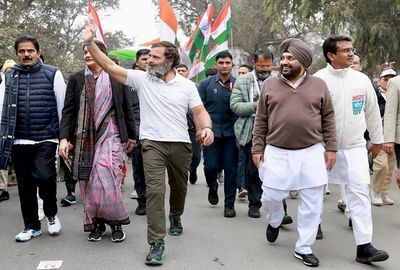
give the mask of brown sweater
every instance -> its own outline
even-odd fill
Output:
[[[337,151],[334,111],[329,91],[324,81],[308,74],[305,78],[295,90],[285,82],[280,76],[271,78],[266,81],[263,86],[256,115],[253,131],[253,145],[252,152],[255,154],[262,154],[266,145],[269,144],[277,147],[294,150],[306,148],[318,143],[325,142],[325,149],[328,151]]]

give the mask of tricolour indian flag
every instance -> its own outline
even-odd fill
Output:
[[[209,41],[211,30],[211,26],[213,14],[213,3],[211,2],[208,6],[206,11],[198,23],[196,28],[188,42],[186,46],[190,60],[191,60],[194,64],[197,58],[203,61],[206,57],[209,51],[208,41]]]
[[[228,40],[232,25],[231,24],[231,15],[230,0],[228,0],[223,7],[220,12],[218,16],[214,22],[211,31],[211,35],[214,40],[216,44],[221,44]]]
[[[175,14],[172,8],[169,4],[167,0],[160,0],[160,40],[164,41],[168,41],[174,44],[177,44],[177,36],[178,22],[176,18]]]
[[[94,24],[95,28],[95,39],[96,39],[100,41],[104,44],[106,44],[105,41],[106,41],[105,36],[102,29],[98,15],[95,9],[92,4],[92,1],[90,0],[88,2],[88,13],[89,21],[90,21]]]

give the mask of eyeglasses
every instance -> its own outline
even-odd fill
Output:
[[[348,53],[352,52],[354,53],[356,51],[355,48],[351,47],[350,48],[346,48],[342,49],[343,48],[339,48],[335,51],[338,53],[342,52],[344,53]]]

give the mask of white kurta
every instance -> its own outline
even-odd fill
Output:
[[[300,150],[289,150],[276,147],[271,145],[267,145],[264,152],[264,162],[260,163],[259,174],[260,178],[263,182],[263,186],[279,190],[296,190],[315,187],[327,184],[328,180],[324,156],[325,149],[320,143]]]
[[[335,165],[332,170],[328,173],[329,179],[329,183],[336,184],[347,185],[351,182],[355,184],[369,184],[370,182],[368,159],[367,151],[365,147],[353,147],[355,148],[343,149],[338,149],[336,156],[336,161]]]

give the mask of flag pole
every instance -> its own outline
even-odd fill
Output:
[[[204,41],[201,49],[201,52],[198,59],[201,61],[202,61],[202,58],[204,51],[205,44]],[[198,78],[200,73],[197,73],[195,82],[198,83]]]

